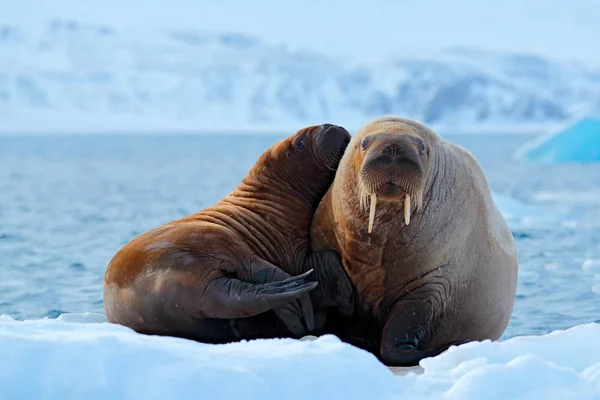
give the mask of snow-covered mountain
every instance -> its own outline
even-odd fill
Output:
[[[329,121],[354,127],[375,116],[390,113],[409,116],[436,126],[501,130],[507,127],[558,123],[584,113],[600,112],[600,70],[564,61],[556,61],[540,56],[456,49],[447,51],[369,61],[298,50],[292,50],[245,35],[229,33],[217,34],[186,29],[130,28],[54,18],[39,24],[1,23],[0,28],[0,131],[38,130],[169,129],[227,130],[276,129]]]

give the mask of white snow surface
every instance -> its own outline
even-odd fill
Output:
[[[525,144],[516,151],[516,157],[530,161],[546,163],[571,163],[576,162],[581,163],[600,162],[600,117],[592,117],[590,116],[579,119],[560,130],[551,131],[544,135],[542,135],[530,142]]]
[[[210,345],[177,338],[142,335],[124,327],[107,323],[101,314],[66,314],[55,320],[14,321],[10,316],[0,316],[0,383],[3,399],[30,398],[58,399],[83,398],[91,400],[111,398],[134,399],[200,398],[223,399],[241,398],[248,399],[443,399],[596,399],[600,397],[600,325],[591,323],[541,336],[518,337],[498,342],[474,342],[452,348],[435,358],[426,359],[421,362],[422,371],[410,371],[396,376],[370,354],[340,341],[334,336],[326,335],[313,341],[282,339],[259,340],[218,345]]]
[[[229,20],[220,31],[202,24],[165,25],[145,23],[129,25],[112,21],[109,11],[85,14],[76,12],[82,5],[57,7],[41,6],[31,11],[49,12],[35,19],[17,18],[31,1],[15,2],[5,10],[0,9],[0,132],[82,133],[115,131],[278,132],[294,131],[302,126],[327,122],[342,124],[352,131],[370,119],[385,114],[405,115],[422,121],[445,133],[540,131],[557,126],[580,112],[600,112],[600,68],[587,63],[556,60],[550,56],[501,50],[451,49],[403,53],[401,45],[397,51],[380,58],[336,55],[319,50],[287,46],[229,29]],[[87,2],[87,7],[105,4]],[[155,12],[169,8],[163,4]]]

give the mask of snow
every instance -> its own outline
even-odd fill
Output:
[[[60,314],[57,318],[57,320],[66,322],[81,323],[92,323],[96,322],[97,323],[107,322],[106,315],[99,313],[94,313],[87,312],[83,313],[66,313]]]
[[[516,152],[515,157],[534,162],[549,163],[563,163],[570,162],[583,163],[600,162],[600,117],[591,117],[582,118],[562,129],[541,136],[530,142],[525,144]]]
[[[542,399],[597,399],[600,395],[600,325],[592,323],[540,336],[524,336],[496,342],[474,342],[455,347],[436,357],[423,360],[419,368],[395,369],[396,375],[366,352],[339,341],[335,336],[327,335],[312,340],[272,339],[216,345],[203,344],[177,338],[140,335],[127,328],[105,322],[102,314],[62,314],[58,319],[16,321],[8,316],[0,316],[0,346],[2,353],[0,364],[0,384],[4,398],[39,398],[52,399],[75,398],[97,399],[106,398],[187,398],[304,399],[308,398],[385,399]]]
[[[538,399],[542,398],[563,399],[587,399],[600,397],[600,324],[586,324],[540,336],[517,337],[503,342],[492,342],[470,343],[452,349],[436,358],[424,360],[422,364],[425,371],[424,378],[428,376],[441,380],[447,380],[445,387],[451,382],[452,386],[446,393],[451,398],[474,399],[478,398],[519,399]]]
[[[104,3],[78,3],[69,8],[67,0],[51,7],[29,0],[25,2],[5,2],[0,7],[0,134],[36,133],[203,132],[250,132],[279,133],[297,130],[301,126],[331,122],[344,125],[352,132],[371,118],[390,113],[409,116],[429,124],[444,134],[480,132],[541,132],[564,122],[580,112],[599,112],[600,69],[589,59],[576,63],[530,52],[521,54],[514,49],[452,48],[405,53],[397,43],[391,53],[375,57],[333,54],[322,49],[276,43],[271,39],[280,37],[273,33],[267,38],[250,28],[232,27],[229,20],[218,28],[207,23],[188,24],[150,23],[151,18],[135,15],[137,23],[126,24],[118,21],[134,2],[115,13],[112,2],[96,14],[88,7],[105,7]],[[145,13],[183,13],[204,8],[184,2],[186,7],[144,6]],[[204,21],[207,17],[222,22],[216,10],[226,6],[211,2],[212,18],[208,12],[193,14]],[[367,26],[400,26],[372,23]],[[31,9],[35,18],[22,11]],[[334,23],[324,31],[336,30]],[[345,42],[352,43],[346,30]],[[263,14],[261,21],[270,20]]]
[[[183,339],[140,335],[127,328],[107,323],[79,323],[76,315],[63,320],[12,321],[6,317],[0,321],[0,346],[2,353],[0,364],[0,384],[3,399],[30,398],[60,399],[71,398],[99,399],[116,398],[147,399],[188,398],[259,399],[354,398],[394,398],[401,386],[393,374],[368,353],[351,347],[331,336],[312,341],[282,340],[261,340],[217,346],[197,343]],[[89,321],[89,315],[81,320]]]

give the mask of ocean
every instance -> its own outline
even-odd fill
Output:
[[[136,235],[161,224],[197,211],[216,202],[236,187],[262,152],[276,141],[286,136],[246,135],[126,135],[82,136],[57,134],[45,136],[0,136],[0,313],[19,319],[55,318],[65,312],[103,312],[102,281],[107,264],[116,251]],[[512,154],[530,135],[452,135],[445,138],[471,150],[482,165],[494,194],[527,204],[525,209],[512,210],[508,221],[518,246],[520,265],[518,289],[514,312],[504,337],[546,333],[584,323],[600,321],[600,164],[537,165],[514,161]]]

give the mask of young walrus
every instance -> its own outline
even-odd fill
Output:
[[[108,321],[121,324],[141,333],[182,337],[210,343],[222,343],[244,339],[275,337],[300,337],[314,330],[314,310],[321,315],[338,306],[342,312],[352,309],[353,291],[336,252],[310,252],[309,229],[314,211],[333,180],[339,162],[350,140],[350,134],[342,127],[326,124],[305,128],[267,149],[235,190],[213,206],[199,212],[148,231],[133,239],[115,254],[107,268],[104,280],[104,306]]]
[[[356,314],[351,318],[330,324],[326,331],[336,333],[344,340],[369,350],[389,366],[408,366],[418,364],[421,359],[439,354],[451,345],[471,341],[499,338],[508,324],[514,305],[518,271],[517,249],[510,230],[494,202],[484,172],[474,157],[464,149],[443,139],[426,125],[410,119],[389,116],[375,119],[367,124],[354,135],[339,165],[335,180],[316,212],[311,232],[313,250],[335,250],[339,252],[346,270],[356,288]]]

